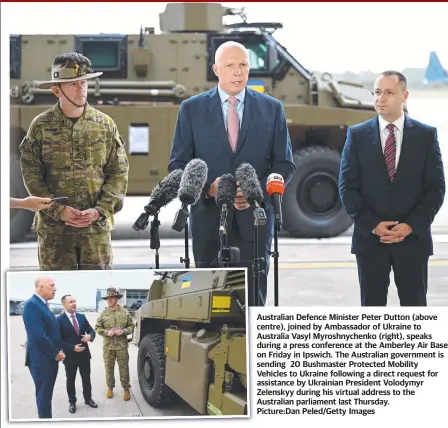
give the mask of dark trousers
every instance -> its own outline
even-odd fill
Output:
[[[252,241],[243,240],[236,226],[234,226],[228,228],[228,236],[227,240],[228,246],[237,247],[240,251],[240,262],[228,264],[228,267],[237,268],[247,268],[248,288],[248,298],[249,302],[248,306],[255,306],[254,291],[254,283],[253,264],[255,248],[254,245],[255,239]],[[198,268],[219,268],[219,258],[220,242],[219,235],[204,239],[193,238],[192,243],[195,265]],[[271,240],[266,238],[266,227],[259,227],[259,237],[258,254],[259,258],[264,257],[264,262],[260,262],[260,271],[264,271],[264,273],[260,273],[258,278],[259,290],[258,306],[264,306],[266,302],[267,290],[267,277],[269,268],[270,256]]]
[[[384,244],[384,247],[380,247],[368,253],[356,255],[358,267],[358,274],[361,291],[361,306],[386,306],[391,269],[393,269],[394,277],[401,306],[427,306],[428,270],[428,256],[418,255],[407,256],[400,253],[391,248],[394,244]]]
[[[52,418],[52,400],[55,382],[57,377],[59,365],[56,361],[48,367],[29,367],[30,372],[34,382],[35,386],[36,401],[38,410],[38,418]]]
[[[65,363],[66,377],[66,386],[69,402],[69,403],[73,404],[77,402],[76,393],[75,383],[78,367],[81,377],[82,381],[83,395],[85,401],[91,400],[92,396],[91,392],[92,390],[90,376],[91,372],[90,359],[86,359],[85,361]]]

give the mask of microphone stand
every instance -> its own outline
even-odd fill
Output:
[[[185,258],[181,257],[180,260],[181,263],[185,263],[185,268],[189,269],[188,268],[190,267],[189,250],[189,232],[188,220],[186,220],[185,225],[184,231],[185,247]]]
[[[181,263],[185,263],[185,267],[189,268],[190,261],[189,256],[189,229],[188,225],[189,213],[188,204],[186,202],[182,202],[182,206],[177,212],[175,218],[173,222],[172,229],[180,233],[184,228],[185,250],[185,257],[181,257],[180,260]]]
[[[152,222],[151,220],[150,231],[150,248],[156,250],[155,257],[155,261],[156,269],[159,269],[159,253],[158,251],[160,247],[160,243],[159,232],[160,221],[158,219],[158,211],[154,216],[154,218]]]
[[[230,257],[230,251],[228,247],[227,224],[227,216],[228,212],[227,208],[227,204],[223,204],[221,211],[221,217],[219,233],[220,239],[219,263],[221,268],[229,267]]]
[[[255,204],[255,208],[253,212],[254,218],[254,249],[253,272],[253,278],[254,282],[253,286],[254,292],[253,300],[255,306],[259,306],[259,286],[260,274],[265,272],[261,270],[260,262],[264,261],[264,257],[259,258],[259,227],[266,225],[266,221],[267,221],[265,212],[263,208],[262,209],[256,201]]]
[[[156,269],[159,269],[159,251],[160,245],[159,230],[160,222],[158,218],[159,211],[150,210],[145,207],[145,212],[141,214],[132,227],[136,231],[142,231],[146,229],[149,223],[149,218],[151,215],[155,217],[150,224],[150,248],[156,250],[155,257],[155,261]]]
[[[278,244],[278,231],[281,230],[281,224],[276,221],[278,220],[275,221],[274,230],[274,251],[269,254],[274,257],[274,304],[276,308],[278,305],[279,292],[278,287],[278,283],[279,279],[278,274],[279,270],[278,261],[279,257]]]

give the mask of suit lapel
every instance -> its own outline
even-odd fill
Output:
[[[57,326],[58,330],[60,330],[60,328],[59,324],[56,319],[56,317],[52,311],[50,309],[38,296],[34,295],[33,294],[34,299],[39,303],[41,304],[44,309],[42,310],[47,311],[47,312],[52,320]]]
[[[218,138],[223,145],[225,149],[232,156],[234,155],[231,149],[229,142],[228,137],[225,126],[224,121],[221,102],[217,88],[210,93],[210,103],[209,112],[211,121],[214,125]]]
[[[74,328],[70,319],[68,318],[66,313],[64,311],[62,315],[64,318],[64,322],[68,328],[71,328],[69,329],[74,330]]]
[[[55,315],[52,312],[52,318],[56,324],[59,331],[61,331],[61,327],[57,320]]]
[[[64,316],[67,318],[67,322],[68,322],[70,327],[76,335],[76,331],[74,325],[72,321],[73,321],[72,319],[68,319],[67,315],[64,312]],[[78,326],[79,331],[80,329],[80,325],[79,318],[77,313],[75,313],[75,318],[77,322]]]
[[[258,106],[256,102],[255,96],[246,87],[245,93],[244,106],[242,122],[238,137],[238,141],[236,153],[239,153],[242,149],[243,146],[246,141],[246,137],[251,125],[254,122],[253,117],[257,116]]]
[[[33,299],[49,311],[51,312],[49,308],[50,307],[47,307],[45,303],[42,301],[40,297],[38,297],[35,293],[33,296]]]
[[[388,183],[390,182],[387,170],[381,143],[378,116],[371,121],[369,128],[369,140],[371,141],[372,155],[372,164],[376,164],[380,165],[379,172],[382,177],[386,179]]]
[[[80,316],[76,311],[75,316],[78,326],[79,332],[80,335],[81,333],[81,325]]]
[[[67,316],[67,315],[64,310],[64,312],[61,315],[62,322],[66,325],[66,328],[68,328],[74,331],[74,329],[73,325],[71,321]]]
[[[406,115],[405,116],[402,140],[401,150],[398,164],[396,173],[395,182],[396,183],[403,173],[402,172],[408,163],[408,159],[410,155],[411,149],[410,151],[410,146],[412,137],[413,127],[413,123],[411,119]]]

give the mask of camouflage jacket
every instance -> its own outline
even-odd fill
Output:
[[[108,307],[100,314],[95,327],[95,331],[104,338],[103,343],[103,350],[114,350],[128,348],[128,342],[127,335],[133,334],[134,328],[134,322],[130,314],[125,308],[118,306],[117,310],[113,310]],[[114,329],[119,329],[124,331],[124,334],[117,336],[107,336],[108,331]]]
[[[87,104],[83,114],[75,123],[66,117],[57,103],[54,107],[42,113],[33,119],[26,136],[20,144],[22,174],[26,188],[31,195],[42,197],[56,197],[67,196],[68,200],[57,201],[49,208],[36,213],[34,226],[37,231],[48,231],[70,233],[97,233],[114,230],[114,214],[122,209],[127,188],[129,166],[124,143],[113,120],[108,116]],[[65,205],[81,210],[96,208],[103,217],[86,228],[67,227],[60,218]]]

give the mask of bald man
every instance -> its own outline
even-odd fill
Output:
[[[247,267],[249,282],[249,305],[265,305],[267,292],[267,277],[273,231],[273,208],[265,190],[267,177],[272,173],[281,174],[287,184],[295,172],[290,139],[282,103],[269,96],[246,87],[250,68],[248,52],[244,46],[235,42],[225,42],[216,51],[213,70],[218,79],[218,85],[213,89],[190,98],[182,103],[178,116],[169,165],[169,171],[185,167],[188,162],[195,158],[202,158],[208,164],[208,176],[202,197],[191,209],[190,219],[195,266],[204,268],[219,267],[218,258],[220,247],[219,231],[220,223],[220,212],[215,200],[221,175],[228,173],[234,175],[237,168],[243,163],[250,163],[256,171],[264,194],[263,206],[267,217],[267,226],[260,228],[258,254],[266,260],[260,266],[264,273],[260,275],[258,303],[253,292],[254,227],[253,212],[239,188],[234,206],[230,209],[227,219],[228,245],[240,248],[240,263],[230,263],[230,267]]]
[[[62,343],[60,329],[55,317],[48,307],[48,302],[54,298],[56,290],[55,282],[50,277],[38,277],[35,282],[35,292],[32,297],[25,302],[23,312],[23,319],[27,334],[26,353],[25,364],[29,369],[35,385],[36,397],[39,418],[52,418],[52,401],[53,391],[59,367],[58,363],[65,358],[65,354],[61,351],[62,347]]]

